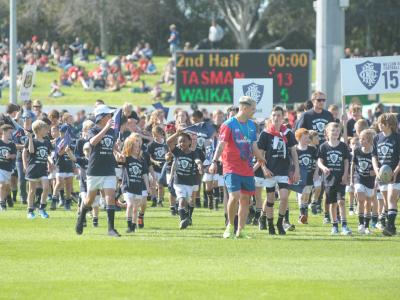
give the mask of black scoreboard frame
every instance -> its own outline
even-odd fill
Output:
[[[312,50],[308,49],[284,49],[280,50],[266,49],[252,49],[248,50],[238,49],[224,49],[218,50],[203,49],[199,50],[195,50],[185,51],[180,50],[175,53],[175,66],[176,70],[175,75],[175,90],[176,104],[185,104],[192,105],[190,104],[208,105],[206,104],[215,105],[232,105],[234,101],[233,96],[233,83],[232,86],[232,103],[208,102],[185,102],[179,101],[180,99],[178,81],[178,72],[179,68],[177,65],[177,59],[180,54],[199,54],[203,53],[206,54],[215,53],[215,54],[219,53],[223,55],[229,54],[242,53],[254,53],[256,54],[263,53],[267,56],[272,53],[279,54],[283,53],[284,55],[296,53],[306,53],[308,56],[308,89],[307,93],[308,97],[305,99],[299,99],[299,101],[289,101],[283,104],[288,104],[299,103],[303,102],[309,99],[311,93],[312,75],[313,54]],[[274,104],[282,104],[281,100],[276,101],[275,96],[275,90],[274,93]],[[289,68],[290,66],[277,67],[276,68]],[[256,78],[274,78],[272,77],[253,77]],[[183,69],[190,69],[190,67],[183,67]],[[206,69],[212,70],[213,68],[207,67]],[[252,78],[248,76],[244,78]],[[274,87],[276,85],[274,79]],[[297,68],[296,66],[291,68]]]

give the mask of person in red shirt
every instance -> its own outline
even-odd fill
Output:
[[[223,235],[224,238],[231,238],[235,236],[234,231],[234,221],[238,206],[239,204],[238,219],[238,227],[236,234],[236,238],[250,238],[244,231],[244,228],[248,213],[250,196],[254,195],[255,190],[254,175],[252,164],[253,154],[255,155],[260,164],[264,165],[265,159],[259,150],[257,146],[256,126],[251,119],[255,112],[256,108],[256,102],[248,96],[242,96],[239,101],[239,111],[237,115],[224,122],[221,126],[218,145],[214,155],[212,164],[210,167],[210,173],[215,173],[217,170],[217,161],[221,158],[223,168],[224,180],[229,194],[228,207],[228,216],[229,222]]]

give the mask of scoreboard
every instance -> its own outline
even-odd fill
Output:
[[[274,103],[288,103],[303,102],[310,98],[311,69],[312,61],[311,50],[241,50],[201,50],[197,51],[180,51],[176,53],[176,95],[177,103],[186,104],[198,103],[205,104],[233,104],[233,78],[273,78]]]

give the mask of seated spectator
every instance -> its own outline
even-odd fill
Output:
[[[193,49],[190,42],[185,42],[184,46],[183,51],[188,51],[193,50]]]
[[[50,57],[54,59],[56,54],[56,51],[60,49],[59,48],[58,42],[54,41],[53,41],[51,46],[50,49]]]
[[[70,50],[66,50],[63,56],[61,56],[60,61],[58,65],[59,67],[65,69],[63,70],[68,70],[73,64],[72,52]]]
[[[141,57],[141,50],[143,47],[141,43],[138,43],[136,47],[133,50],[131,55],[129,55],[129,59],[134,61],[138,61]]]
[[[95,87],[93,87],[93,83],[92,79],[87,75],[89,74],[83,73],[83,75],[79,77],[79,80],[81,84],[85,91],[86,90],[91,90]]]
[[[41,48],[41,54],[43,54],[47,56],[48,58],[51,54],[50,43],[46,40],[44,40],[42,45]]]
[[[38,70],[43,72],[47,72],[51,70],[49,63],[49,59],[47,55],[44,54],[43,53],[37,61],[37,64]]]
[[[159,83],[156,83],[156,84],[151,91],[151,95],[154,101],[155,100],[160,100],[162,96],[163,91]]]
[[[139,66],[141,70],[143,73],[146,72],[147,67],[149,62],[149,60],[145,58],[140,58],[139,62]]]
[[[79,37],[76,37],[75,40],[69,47],[74,53],[78,53],[81,51],[83,44],[82,46],[82,42],[81,42]]]
[[[134,93],[147,93],[151,91],[151,88],[147,86],[144,80],[141,81],[141,85],[140,87],[136,87],[132,88],[131,92]]]
[[[120,86],[118,81],[115,75],[116,74],[109,74],[107,77],[107,81],[106,85],[107,87],[107,91],[112,91],[110,92],[118,91],[120,90]]]
[[[105,89],[106,85],[106,80],[98,73],[94,73],[93,82],[93,88],[96,90],[101,90]]]
[[[151,48],[149,43],[145,43],[145,45],[140,51],[140,55],[144,58],[149,59],[147,60],[151,60],[153,56],[153,50]]]
[[[61,90],[60,85],[59,85],[57,80],[54,80],[51,85],[51,90],[49,96],[49,97],[53,97],[57,98],[63,96],[64,94]]]
[[[102,52],[100,48],[101,47],[96,46],[94,50],[95,60],[96,62],[100,62],[100,61],[104,60],[104,57]]]
[[[80,60],[86,62],[90,61],[89,60],[89,54],[88,43],[84,43],[80,52]]]
[[[164,66],[164,71],[161,78],[161,83],[166,83],[171,85],[174,84],[175,76],[175,60],[171,58],[172,59],[169,59],[165,67]]]
[[[68,73],[64,72],[63,71],[60,75],[60,82],[62,86],[65,86],[69,87],[73,85],[73,84],[69,79]]]
[[[146,74],[155,74],[157,73],[157,69],[155,64],[151,61],[153,60],[149,60],[145,71]]]
[[[130,61],[128,61],[128,63],[126,65],[127,70],[129,71],[130,79],[133,82],[139,81],[140,79],[141,72],[140,68],[137,67],[136,64]]]
[[[53,56],[53,60],[55,65],[59,65],[61,61],[61,50],[62,49],[58,48],[57,49],[56,48]]]

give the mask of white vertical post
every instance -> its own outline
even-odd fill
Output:
[[[327,96],[327,104],[341,104],[340,74],[340,59],[344,57],[345,37],[345,27],[344,10],[349,4],[349,0],[316,0],[314,3],[314,8],[316,12],[316,89],[325,92]]]
[[[17,51],[17,0],[10,0],[10,37],[9,41],[10,45],[9,44],[10,58],[10,84],[9,103],[17,103],[17,59],[16,55]]]

